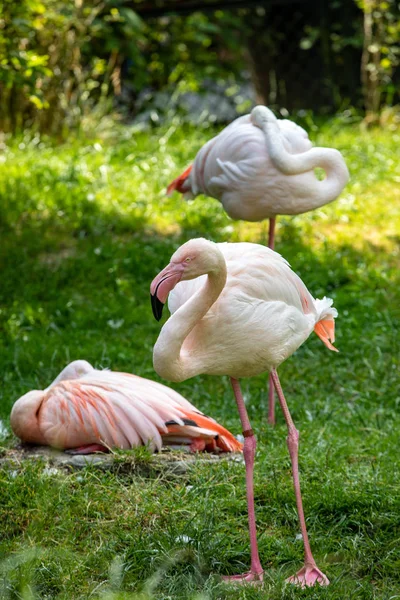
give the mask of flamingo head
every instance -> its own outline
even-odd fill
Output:
[[[219,262],[218,258],[220,253],[216,254],[216,244],[202,238],[198,238],[190,240],[181,246],[173,255],[170,262],[153,280],[150,287],[151,301],[153,314],[157,321],[161,319],[163,307],[169,294],[180,281],[194,279],[202,275],[214,272],[218,269]]]
[[[272,132],[270,129],[269,134],[277,137],[281,136],[286,150],[292,154],[302,153],[308,151],[312,146],[307,133],[304,129],[292,121],[285,119],[277,119],[270,109],[265,106],[260,105],[253,108],[250,117],[251,122],[262,130],[266,127],[272,127]]]
[[[68,380],[72,380],[77,379],[93,371],[93,368],[88,361],[84,360],[76,360],[67,365],[50,385],[47,390],[61,381]]]
[[[305,152],[312,148],[312,143],[309,138],[307,132],[301,127],[295,123],[286,119],[278,121],[279,128],[287,151],[293,154],[297,154]]]

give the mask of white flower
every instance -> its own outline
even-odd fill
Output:
[[[175,542],[181,543],[185,543],[186,544],[192,541],[194,541],[193,539],[185,535],[181,535],[175,538]]]
[[[119,329],[124,323],[124,319],[120,319],[116,320],[111,319],[107,321],[108,326],[113,329]]]
[[[0,440],[5,439],[9,433],[8,430],[2,421],[0,419]]]
[[[59,474],[59,470],[57,468],[53,467],[45,467],[43,470],[43,475],[46,476],[53,476]]]

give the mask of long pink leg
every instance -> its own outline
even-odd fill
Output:
[[[329,580],[318,568],[312,554],[307,531],[304,514],[300,487],[298,461],[299,432],[295,427],[288,408],[282,389],[277,372],[274,368],[271,373],[272,378],[285,419],[288,429],[288,433],[287,442],[292,465],[292,469],[296,501],[302,536],[304,545],[305,559],[304,567],[295,575],[286,580],[302,587],[312,586],[318,583],[323,586],[329,585]]]
[[[263,580],[263,571],[259,557],[257,540],[254,501],[254,493],[253,476],[256,447],[256,440],[252,429],[250,423],[238,380],[231,378],[231,382],[237,404],[244,435],[244,446],[243,451],[246,470],[246,488],[250,542],[251,554],[251,564],[250,571],[239,575],[223,577],[224,581],[233,581],[238,583],[249,582],[259,582]]]
[[[273,380],[271,374],[269,378],[268,399],[268,423],[274,426],[275,424],[275,402],[274,385]],[[274,250],[275,238],[275,230],[276,218],[269,218],[269,228],[268,247]]]

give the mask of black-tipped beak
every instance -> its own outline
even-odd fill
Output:
[[[160,321],[161,318],[164,305],[159,299],[156,294],[154,295],[150,294],[151,298],[151,302],[153,314],[156,320]]]

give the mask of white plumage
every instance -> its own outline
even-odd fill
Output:
[[[249,221],[259,221],[282,214],[295,215],[309,211],[331,202],[339,195],[350,177],[341,153],[335,149],[313,147],[305,130],[289,120],[278,120],[269,109],[263,106],[254,107],[251,114],[239,117],[201,148],[190,167],[168,187],[168,194],[177,189],[187,198],[192,198],[202,193],[218,199],[231,218]],[[322,181],[318,179],[314,171],[318,167],[324,169],[326,176]]]
[[[182,192],[185,198],[192,198],[202,193],[213,197],[220,201],[228,215],[235,220],[260,221],[270,218],[268,245],[274,249],[275,231],[275,221],[278,214],[295,215],[318,208],[334,200],[339,195],[350,177],[343,156],[336,149],[312,147],[306,131],[291,121],[284,119],[278,120],[266,106],[256,106],[250,114],[237,119],[204,145],[197,154],[192,165],[168,186],[167,193],[171,194],[175,190]],[[270,379],[268,421],[275,424],[274,395]],[[315,172],[317,166],[325,171],[325,178],[320,181]]]
[[[274,251],[262,245],[247,243],[214,243],[199,239],[190,241],[178,250],[171,264],[179,261],[181,256],[193,253],[192,264],[204,257],[212,257],[220,266],[219,279],[213,272],[212,285],[203,272],[199,277],[179,282],[169,294],[169,307],[172,315],[163,328],[154,349],[154,365],[159,375],[174,382],[186,378],[186,370],[171,371],[170,366],[175,358],[188,367],[191,376],[201,373],[216,375],[227,375],[237,378],[253,376],[275,368],[295,351],[307,338],[320,321],[331,323],[331,336],[337,309],[331,308],[332,300],[314,300],[302,281],[291,269],[287,261]],[[201,318],[193,320],[189,309],[189,301],[205,307],[210,285],[214,286],[216,298]],[[182,339],[179,357],[175,357],[169,342],[176,339],[182,328],[187,331],[190,320],[193,326],[186,337]],[[322,340],[333,350],[327,334]],[[185,271],[190,270],[190,263]]]

